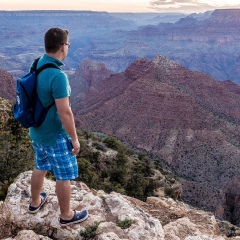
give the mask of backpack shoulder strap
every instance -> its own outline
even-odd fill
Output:
[[[36,72],[36,76],[37,75],[43,70],[47,68],[55,68],[61,70],[60,67],[59,67],[56,65],[52,63],[48,63],[43,65],[39,68],[37,70],[37,65],[40,58],[40,57],[36,59],[35,59],[31,67],[30,72],[33,73],[31,72]]]
[[[47,68],[55,68],[61,70],[60,67],[59,67],[56,65],[52,63],[48,63],[41,66],[41,67],[35,70],[37,75],[42,71]]]
[[[32,65],[30,71],[31,73],[35,71],[36,71],[38,60],[39,62],[40,57],[36,59],[35,60]]]
[[[42,71],[47,68],[55,68],[60,70],[62,69],[58,66],[52,63],[48,63],[43,65],[39,68],[37,70],[35,66],[35,68],[36,76],[38,76],[38,74]],[[55,103],[54,99],[53,98],[53,102],[48,106],[47,107],[48,111]],[[33,64],[34,65],[36,61],[36,65],[37,67],[37,63],[39,59],[36,59]],[[36,78],[36,82],[38,79],[39,78]]]

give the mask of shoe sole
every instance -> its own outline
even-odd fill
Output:
[[[78,223],[85,221],[88,217],[88,212],[87,215],[83,218],[79,220],[71,222],[64,224],[65,223],[60,223],[61,226],[67,226]]]

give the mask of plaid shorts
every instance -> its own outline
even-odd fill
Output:
[[[37,143],[33,141],[33,147],[35,151],[35,159],[36,169],[39,170],[46,170],[53,171],[54,175],[55,176],[57,180],[70,180],[74,179],[78,177],[78,168],[77,161],[76,157],[72,155],[72,151],[73,147],[72,148],[71,138],[63,137],[61,133],[59,135],[56,142],[57,142],[56,146],[52,147],[47,147]]]

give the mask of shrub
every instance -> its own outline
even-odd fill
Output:
[[[165,187],[164,190],[164,194],[169,197],[174,199],[175,201],[177,198],[177,193],[174,191],[175,190],[170,187]]]
[[[113,137],[108,137],[106,138],[105,138],[103,142],[105,143],[107,147],[117,151],[121,148],[121,144],[122,145],[120,141]]]
[[[135,221],[130,219],[126,219],[122,221],[118,221],[116,222],[117,226],[123,229],[126,229],[130,227]]]
[[[79,160],[78,158],[78,166],[79,176],[78,180],[85,182],[90,188],[96,188],[98,183],[98,177],[96,173],[93,170],[90,160],[84,158],[80,158]]]
[[[99,142],[95,142],[93,143],[93,147],[94,147],[98,150],[105,152],[107,151],[107,149],[105,145],[103,143]]]
[[[85,239],[93,239],[97,234],[98,227],[100,223],[101,222],[95,222],[94,225],[86,227],[86,229],[81,231],[80,232],[80,236],[81,236]]]

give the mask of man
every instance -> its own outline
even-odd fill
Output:
[[[65,73],[58,69],[54,68],[47,68],[41,72],[38,76],[37,90],[43,106],[48,106],[54,101],[56,102],[50,109],[44,121],[40,127],[34,128],[30,128],[29,134],[32,141],[35,154],[35,168],[32,174],[31,181],[31,189],[32,201],[29,206],[28,213],[35,213],[39,211],[46,201],[48,195],[42,191],[43,184],[45,176],[48,170],[52,170],[56,179],[56,192],[60,209],[60,225],[65,226],[84,221],[88,216],[87,210],[79,211],[74,211],[70,208],[71,188],[70,180],[78,177],[78,167],[75,155],[80,151],[80,145],[76,131],[74,119],[70,106],[69,99],[71,90],[68,79]],[[44,40],[45,48],[45,53],[38,62],[37,68],[47,63],[53,63],[60,67],[64,65],[62,61],[66,58],[70,46],[68,34],[68,30],[57,28],[50,28],[45,34]]]

